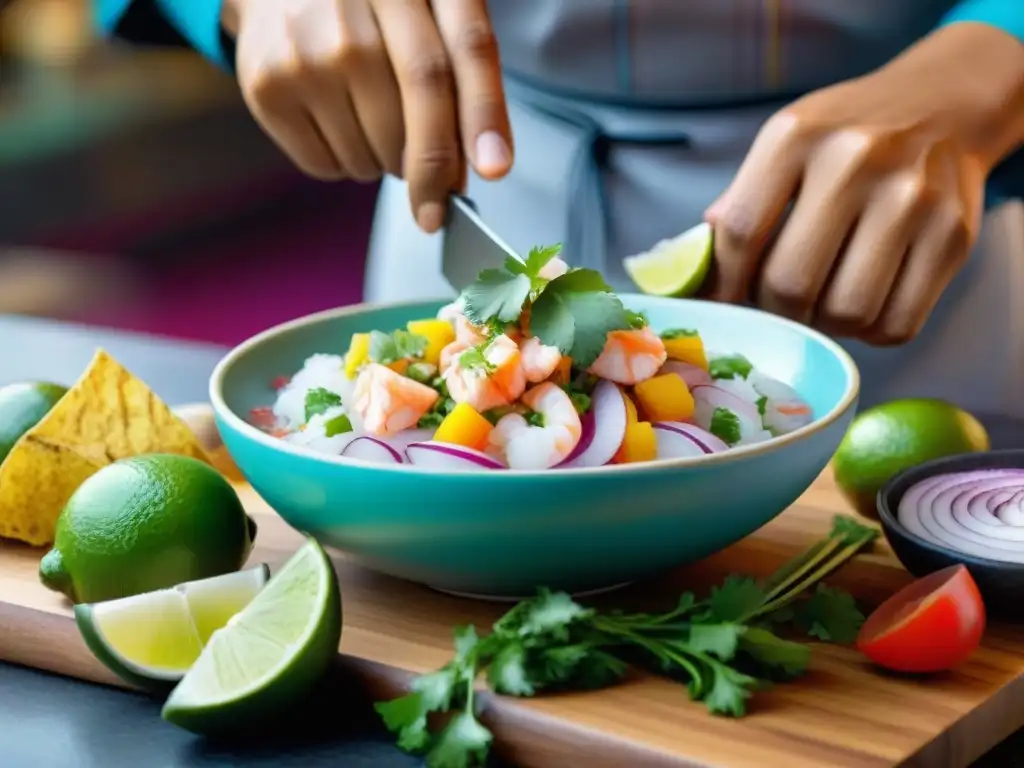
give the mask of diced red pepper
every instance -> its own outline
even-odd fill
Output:
[[[290,377],[281,375],[274,378],[271,382],[271,388],[275,390],[281,390],[290,383]]]
[[[271,407],[257,407],[250,410],[249,418],[250,423],[257,428],[266,430],[276,426],[276,418]]]

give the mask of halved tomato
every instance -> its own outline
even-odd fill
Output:
[[[856,643],[858,649],[874,663],[894,671],[913,673],[935,672],[951,669],[966,660],[980,644],[986,622],[985,606],[976,584],[965,566],[957,565],[935,572],[912,583],[892,596],[874,611],[861,628]]]

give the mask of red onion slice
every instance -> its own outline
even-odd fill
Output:
[[[919,482],[906,491],[899,503],[897,519],[906,530],[933,544],[969,555],[1006,562],[1024,563],[1024,469],[995,469],[960,472],[933,476]]]
[[[662,366],[658,374],[674,373],[681,377],[691,391],[694,387],[704,385],[712,385],[714,380],[706,370],[690,363],[674,360],[667,360]]]
[[[658,422],[652,424],[657,442],[657,458],[661,460],[695,457],[709,455],[711,450],[688,433],[674,428],[672,423]]]
[[[558,468],[570,468],[602,466],[610,462],[622,444],[627,426],[627,412],[622,393],[617,385],[607,380],[600,380],[593,391],[591,409],[581,418],[582,426],[581,438],[574,449],[567,458],[557,465]]]
[[[429,441],[410,444],[405,450],[409,463],[415,466],[445,471],[458,470],[475,470],[480,471],[506,468],[499,461],[480,451],[455,444]]]
[[[402,457],[399,452],[382,440],[368,436],[361,436],[352,440],[341,452],[341,456],[375,463],[394,464],[402,464]]]
[[[657,422],[652,425],[655,429],[664,429],[680,433],[698,445],[707,454],[729,450],[729,445],[713,434],[696,425],[683,422]]]
[[[402,454],[410,444],[431,441],[436,431],[435,429],[410,428],[402,431],[381,440],[391,446]]]
[[[733,412],[740,420],[744,427],[744,433],[762,429],[761,420],[756,404],[749,402],[730,392],[715,385],[701,385],[693,388],[692,392],[695,402],[695,419],[703,428],[707,429],[715,409],[721,407]]]

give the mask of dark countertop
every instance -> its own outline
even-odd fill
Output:
[[[143,696],[0,663],[0,764],[6,768],[105,768],[109,766],[151,766],[155,768],[216,768],[240,765],[309,768],[344,766],[348,768],[412,768],[423,764],[392,747],[358,685],[339,671],[330,676],[302,710],[283,720],[271,735],[254,734],[243,744],[210,744],[164,723],[159,717],[159,703]],[[220,347],[102,330],[32,319],[0,316],[0,385],[23,379],[47,379],[70,384],[84,369],[97,346],[103,346],[172,405],[206,400],[206,379],[225,350]],[[1024,738],[1019,732],[980,760],[974,768],[1024,768]],[[998,443],[1023,445],[1021,425],[1006,425]]]

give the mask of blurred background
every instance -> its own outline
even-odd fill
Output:
[[[86,0],[0,0],[0,313],[28,314],[231,344],[284,319],[360,300],[365,251],[376,188],[364,185],[316,183],[298,175],[248,116],[233,80],[194,54],[163,50],[144,50],[111,43],[95,36]]]

